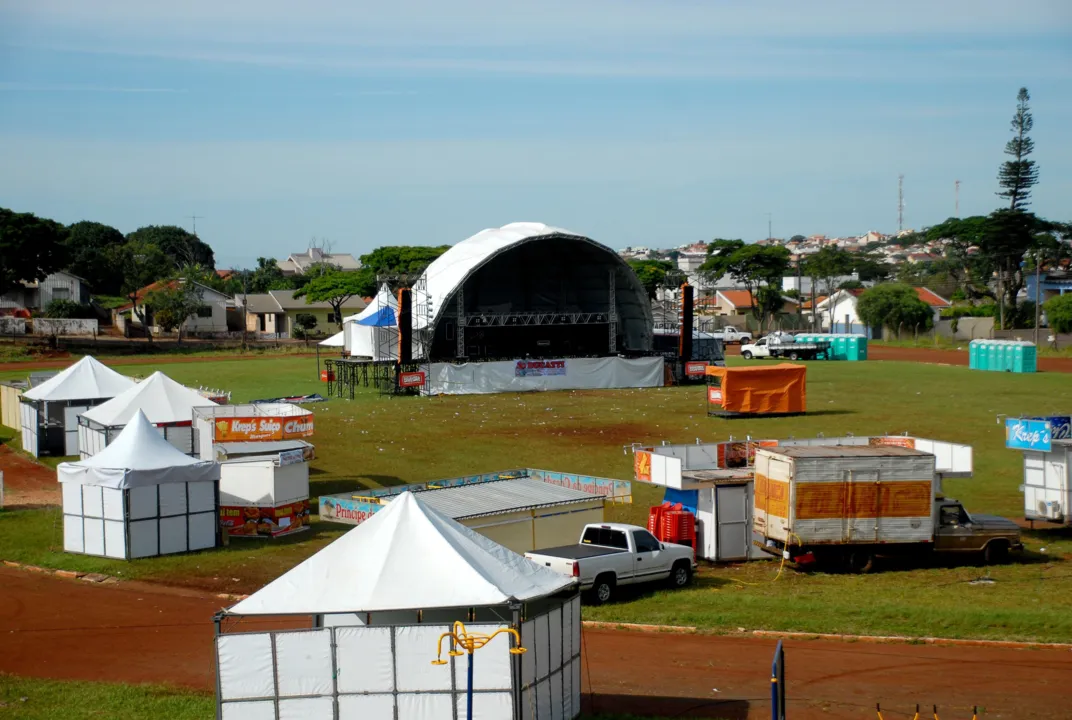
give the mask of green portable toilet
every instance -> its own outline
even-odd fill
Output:
[[[980,340],[977,352],[977,369],[984,371],[989,371],[990,367],[990,349],[991,341],[987,340]]]
[[[1001,371],[1000,345],[1001,341],[992,340],[988,342],[987,351],[987,369],[990,371]]]
[[[979,340],[971,340],[969,344],[969,368],[973,370],[978,369]]]
[[[1032,342],[1019,342],[1012,348],[1013,352],[1011,372],[1022,373],[1034,373],[1037,369],[1037,348]]]
[[[998,372],[1007,372],[1011,370],[1012,362],[1012,341],[1001,341],[999,348]]]
[[[849,336],[846,340],[846,359],[850,361],[859,361],[866,360],[867,344],[867,339],[865,335],[854,334]]]
[[[862,334],[858,336],[858,344],[859,360],[863,361],[868,359],[868,350],[869,340],[866,334]]]
[[[842,334],[838,334],[834,340],[834,359],[839,360],[847,360],[848,356],[847,341],[848,339],[846,335]]]

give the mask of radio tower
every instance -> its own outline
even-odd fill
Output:
[[[900,174],[898,177],[898,233],[903,232],[903,213],[904,207],[903,184],[904,175]]]
[[[959,190],[961,183],[959,180],[955,180],[955,217],[959,218]]]

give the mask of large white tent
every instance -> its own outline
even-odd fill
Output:
[[[61,463],[57,469],[63,492],[64,546],[65,551],[119,558],[136,558],[215,547],[218,534],[218,496],[219,464],[190,457],[167,442],[139,409],[112,443],[92,457],[72,463]]]
[[[21,397],[20,419],[23,449],[36,457],[43,454],[58,455],[75,455],[78,450],[78,416],[89,408],[100,404],[135,386],[135,381],[105,366],[90,356],[86,356],[49,380],[25,392]]]
[[[397,338],[397,323],[398,301],[387,284],[383,284],[373,299],[362,312],[344,319],[345,347],[350,357],[367,357],[376,360],[397,360],[398,350],[390,338]]]
[[[83,459],[99,453],[113,440],[136,413],[142,412],[167,441],[183,452],[191,455],[196,452],[192,427],[193,407],[213,406],[217,404],[200,393],[173,380],[158,370],[141,382],[107,401],[83,413],[79,420],[79,452]]]
[[[580,604],[574,581],[517,555],[427,506],[413,493],[405,493],[365,522],[229,610],[221,616],[280,615],[314,616],[314,629],[279,632],[233,632],[217,636],[217,664],[220,712],[222,718],[273,717],[341,718],[394,717],[403,720],[451,720],[466,713],[466,662],[443,654],[448,664],[433,667],[437,640],[455,619],[465,621],[470,630],[489,634],[506,627],[518,629],[525,654],[510,654],[511,636],[502,633],[475,655],[474,718],[570,720],[580,714]]]

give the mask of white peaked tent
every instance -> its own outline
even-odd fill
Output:
[[[387,284],[383,284],[376,295],[366,308],[356,315],[345,318],[343,324],[346,335],[346,349],[351,357],[369,357],[375,360],[390,360],[397,359],[397,348],[395,344],[387,341],[388,335],[398,325],[384,326],[364,325],[360,323],[385,314],[380,311],[387,309],[397,318],[398,306],[397,296],[393,294]]]
[[[139,409],[114,442],[88,459],[58,465],[58,478],[63,488],[64,546],[65,551],[119,558],[143,557],[215,547],[218,534],[218,496],[219,464],[192,458],[169,444]]]
[[[100,452],[117,437],[122,428],[139,412],[143,413],[170,444],[187,454],[195,454],[192,429],[193,407],[216,406],[216,403],[194,390],[178,383],[158,370],[143,381],[105,402],[83,413],[79,420],[79,452],[83,459]]]
[[[49,380],[23,393],[20,419],[23,449],[37,457],[42,454],[61,455],[75,455],[78,447],[78,416],[88,408],[98,405],[135,386],[134,380],[109,369],[89,355]]]
[[[474,656],[473,717],[485,720],[571,720],[580,714],[580,604],[574,580],[521,557],[427,506],[414,493],[405,493],[367,520],[301,564],[226,611],[221,617],[260,615],[314,616],[314,629],[278,632],[237,632],[220,634],[216,639],[220,718],[293,717],[351,720],[374,717],[422,720],[452,720],[466,713],[466,661],[443,654],[447,664],[433,667],[439,636],[459,619],[473,632],[489,634],[503,628],[517,628],[525,654],[509,654],[514,643],[509,634],[500,634]]]
[[[345,329],[320,342],[319,345],[323,347],[345,347]]]

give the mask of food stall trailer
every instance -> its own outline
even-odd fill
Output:
[[[730,418],[791,415],[804,413],[806,409],[806,366],[782,363],[769,366],[726,367],[710,366],[706,368],[707,386],[707,416]]]
[[[1019,487],[1024,494],[1024,518],[1030,520],[1072,525],[1072,415],[1056,415],[1043,417],[1006,419],[1006,448],[1022,450],[1023,454],[1023,484]]]

